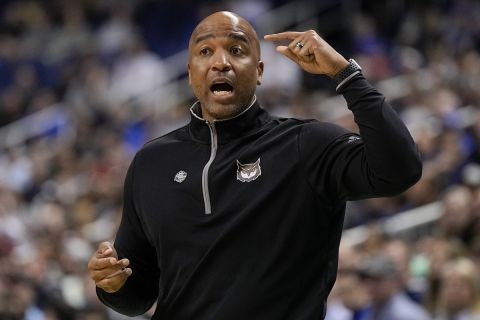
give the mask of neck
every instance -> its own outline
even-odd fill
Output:
[[[198,118],[206,121],[209,123],[228,120],[233,119],[239,116],[244,113],[251,108],[256,101],[256,95],[254,95],[251,100],[249,104],[247,106],[239,108],[239,112],[235,113],[234,115],[220,118],[217,118],[205,112],[204,113],[204,109],[199,101],[198,101],[192,106],[191,111],[193,111],[193,109],[192,108],[196,105],[200,103],[200,110],[202,114],[201,115],[197,115],[193,112],[192,113]]]

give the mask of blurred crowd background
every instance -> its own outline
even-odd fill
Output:
[[[349,203],[341,247],[338,279],[329,302],[328,320],[406,319],[467,320],[480,319],[480,113],[480,2],[473,0],[384,0],[277,1],[95,0],[1,0],[0,5],[0,319],[51,320],[115,320],[123,317],[103,307],[96,298],[94,285],[87,274],[86,264],[99,242],[113,238],[122,211],[122,185],[126,169],[135,152],[147,141],[188,122],[188,107],[193,100],[186,81],[186,49],[190,32],[202,18],[214,11],[227,9],[238,13],[252,22],[261,37],[266,33],[293,30],[315,29],[345,57],[354,57],[363,67],[365,76],[384,93],[410,129],[417,143],[424,162],[423,178],[401,196]],[[266,76],[258,91],[258,100],[275,115],[318,119],[333,122],[357,130],[342,98],[335,95],[334,86],[328,79],[304,74],[291,62],[277,54],[271,44],[261,43]]]

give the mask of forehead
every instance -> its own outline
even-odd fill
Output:
[[[241,18],[231,13],[222,13],[224,12],[212,15],[200,22],[193,32],[190,41],[190,45],[193,45],[206,38],[227,37],[231,36],[233,34],[243,35],[248,42],[256,42],[257,37],[255,32],[248,22]]]

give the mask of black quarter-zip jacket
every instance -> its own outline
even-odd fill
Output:
[[[125,183],[123,216],[115,241],[115,247],[120,258],[129,258],[133,272],[122,289],[112,295],[97,288],[98,297],[108,306],[127,315],[143,314],[157,300],[157,307],[153,319],[165,320],[208,319],[222,320],[247,319],[277,320],[324,319],[326,300],[336,278],[338,255],[346,201],[370,197],[396,195],[417,181],[421,174],[421,162],[413,140],[406,128],[384,97],[359,75],[343,88],[342,92],[360,130],[358,135],[336,125],[317,121],[272,117],[256,103],[235,118],[209,124],[199,117],[199,104],[193,105],[191,120],[188,125],[147,143],[136,155],[128,171]]]

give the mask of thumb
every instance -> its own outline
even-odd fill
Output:
[[[100,243],[97,252],[97,256],[101,257],[112,256],[116,257],[117,255],[112,243],[108,241],[107,241]]]
[[[288,46],[277,46],[276,51],[280,53],[290,59],[296,63],[298,63],[298,59],[297,57]]]

